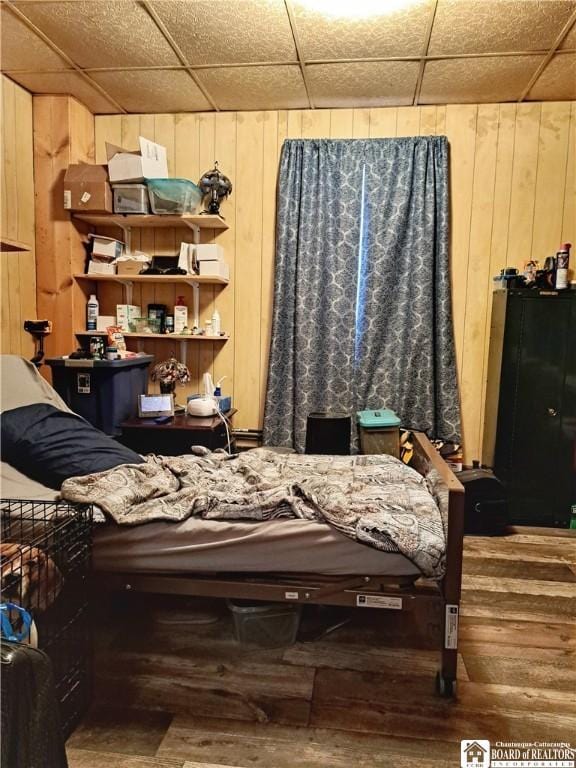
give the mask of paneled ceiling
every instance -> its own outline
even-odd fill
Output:
[[[2,0],[0,65],[4,74],[34,93],[71,93],[96,113],[159,112],[344,107],[576,99],[576,0],[331,0]]]

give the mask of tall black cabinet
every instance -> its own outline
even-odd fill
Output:
[[[576,291],[561,292],[497,290],[494,294],[492,333],[491,343],[501,354],[500,375],[494,458],[494,471],[508,489],[512,522],[518,524],[567,527],[570,523],[571,509],[576,502]]]

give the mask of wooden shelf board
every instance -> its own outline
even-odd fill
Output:
[[[31,250],[32,246],[28,244],[18,241],[12,240],[3,236],[0,240],[0,252],[4,253],[15,252],[26,252]]]
[[[146,333],[139,333],[123,332],[123,336],[127,338],[150,339],[175,340],[178,341],[200,341],[223,342],[229,340],[230,336],[213,336],[184,334],[168,334]],[[77,337],[90,336],[107,336],[107,332],[103,331],[76,331],[75,334]]]
[[[172,215],[157,215],[131,214],[125,215],[120,214],[72,213],[73,218],[95,226],[111,226],[144,228],[175,227],[196,227],[206,229],[214,229],[225,230],[229,228],[229,224],[218,215],[208,214],[204,215],[194,214]]]
[[[134,283],[153,283],[162,284],[179,283],[188,284],[193,283],[219,285],[228,285],[230,281],[222,277],[214,276],[180,275],[117,275],[95,274],[75,274],[73,279],[99,282]]]

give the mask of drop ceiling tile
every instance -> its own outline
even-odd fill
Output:
[[[528,94],[527,99],[539,101],[569,100],[576,99],[576,54],[569,53],[556,55],[548,64]]]
[[[41,3],[21,2],[16,6],[65,53],[79,66],[84,68],[101,67],[167,66],[180,64],[174,52],[154,22],[143,7],[132,1],[122,0],[75,0],[71,2],[55,2],[45,0]]]
[[[535,51],[549,49],[576,7],[576,0],[449,0],[439,0],[428,51],[430,55],[443,54]]]
[[[262,110],[307,108],[309,105],[299,65],[224,68],[199,70],[196,73],[211,95],[219,108],[223,110]]]
[[[190,64],[218,64],[272,61],[295,61],[297,57],[284,0],[186,0],[154,0],[153,6]]]
[[[430,61],[426,62],[419,103],[483,103],[512,101],[518,99],[544,57],[535,55],[457,59]]]
[[[364,107],[390,105],[403,105],[412,104],[419,68],[418,62],[355,62],[328,64],[308,65],[306,69],[313,102],[316,107]]]
[[[69,71],[61,73],[7,73],[9,77],[34,94],[69,94],[75,97],[85,105],[91,112],[103,114],[116,113],[120,111],[114,104],[110,102],[95,88],[78,73]]]
[[[575,22],[560,46],[560,49],[572,49],[572,50],[576,49],[576,22]]]
[[[427,27],[433,8],[430,0],[410,0],[405,8],[384,10],[380,13],[358,18],[349,14],[314,10],[314,3],[301,0],[292,0],[297,34],[305,59],[334,59],[403,56],[418,56],[422,54],[427,32]],[[350,0],[350,9],[360,4],[355,0]],[[382,7],[386,8],[386,3],[382,2]]]
[[[182,70],[138,70],[134,71],[91,72],[91,76],[129,112],[144,113],[167,113],[211,110],[212,108],[188,73]]]
[[[1,8],[1,29],[0,62],[2,70],[55,70],[68,68],[68,64],[6,7]]]

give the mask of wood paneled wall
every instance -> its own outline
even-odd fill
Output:
[[[36,196],[37,304],[40,317],[52,320],[55,332],[46,339],[46,356],[68,353],[77,347],[73,331],[84,327],[86,299],[83,290],[72,278],[73,273],[83,273],[85,265],[85,250],[83,244],[89,228],[79,223],[72,223],[70,215],[63,207],[63,180],[68,164],[78,162],[94,162],[94,115],[72,96],[42,96],[33,97],[34,147],[34,161]],[[48,377],[50,373],[48,366],[43,366],[42,373]]]
[[[36,319],[36,280],[34,242],[34,190],[33,155],[32,95],[2,75],[1,158],[1,235],[2,239],[17,244],[25,250],[2,252],[0,256],[1,308],[1,352],[8,354],[20,354],[31,358],[35,352],[32,338],[23,329],[24,319]]]
[[[574,241],[576,212],[575,159],[576,103],[501,104],[206,114],[104,116],[96,118],[96,162],[105,161],[105,140],[135,149],[139,133],[167,145],[170,174],[195,179],[217,159],[234,184],[233,196],[221,209],[232,228],[218,237],[231,267],[231,285],[223,290],[202,289],[201,320],[210,316],[214,305],[219,307],[223,328],[231,334],[231,340],[221,347],[201,343],[191,346],[188,360],[195,380],[190,389],[197,388],[202,372],[210,369],[217,378],[226,374],[225,391],[233,394],[238,412],[236,424],[247,429],[261,426],[266,380],[272,301],[275,216],[275,192],[279,154],[284,138],[349,138],[447,134],[451,145],[452,269],[455,332],[467,462],[481,456],[491,303],[492,277],[505,265],[522,266],[530,256],[542,260],[554,252],[561,241]],[[158,230],[141,233],[141,247],[167,253],[176,252],[181,232]],[[138,297],[143,305],[152,300],[172,303],[176,292],[169,288],[148,289]],[[107,291],[102,311],[111,311],[121,295],[114,289]],[[156,355],[166,355],[171,345],[167,341],[152,345]]]

